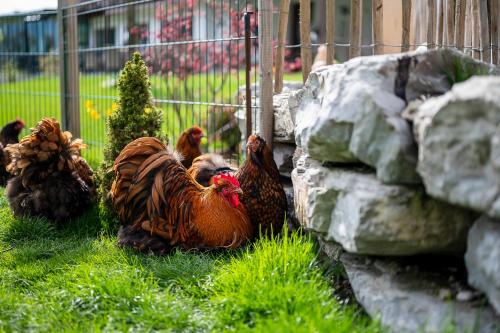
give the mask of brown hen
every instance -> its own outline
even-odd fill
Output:
[[[129,246],[140,251],[151,251],[158,254],[166,253],[173,247],[190,248],[216,248],[221,247],[236,248],[252,237],[252,228],[244,206],[240,204],[238,195],[241,190],[235,177],[224,175],[216,176],[211,187],[203,187],[194,180],[172,152],[159,139],[148,137],[135,140],[126,146],[115,161],[114,168],[116,176],[111,192],[111,197],[122,224],[119,233],[119,244]]]
[[[200,147],[200,143],[201,139],[205,136],[201,128],[197,126],[194,126],[185,130],[180,136],[177,143],[176,148],[177,152],[181,155],[181,162],[183,166],[187,169],[192,165],[193,160],[202,154]]]
[[[238,170],[235,176],[240,183],[243,193],[241,200],[247,209],[251,221],[254,227],[254,232],[257,236],[260,232],[264,235],[270,235],[271,233],[276,234],[280,232],[284,222],[287,205],[286,195],[280,180],[280,175],[272,153],[264,139],[257,135],[251,135],[248,140],[247,145],[247,156],[245,162]]]
[[[71,132],[62,132],[59,124],[55,119],[43,118],[32,131],[30,135],[22,139],[20,143],[8,146],[5,150],[9,153],[10,163],[7,168],[13,177],[8,182],[6,194],[11,208],[16,216],[40,216],[62,222],[82,214],[91,204],[94,197],[93,171],[80,155],[80,150],[86,147],[80,139],[72,140]]]
[[[25,126],[25,122],[20,119],[18,119],[14,121],[5,125],[0,132],[0,143],[5,147],[9,144],[14,144],[19,142],[19,135],[21,131]]]

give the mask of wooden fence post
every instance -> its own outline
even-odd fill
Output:
[[[455,20],[454,39],[454,43],[459,51],[464,51],[464,44],[465,40],[464,38],[465,26],[466,0],[456,0],[455,7]]]
[[[471,0],[472,4],[472,46],[473,50],[472,54],[475,59],[481,59],[481,49],[480,51],[481,44],[481,40],[480,35],[481,37],[480,26],[480,21],[479,2],[483,0]]]
[[[435,0],[427,0],[428,13],[427,32],[427,45],[429,49],[433,48],[435,45],[435,28],[436,24],[435,5]]]
[[[490,28],[488,13],[488,5],[486,0],[480,0],[478,9],[479,25],[480,38],[481,56],[481,60],[485,62],[490,63],[491,59],[491,43],[489,30]]]
[[[351,7],[350,30],[350,41],[349,58],[353,58],[361,55],[361,47],[360,49],[361,41],[361,37],[362,27],[361,29],[362,21],[362,0],[351,0]]]
[[[301,58],[302,70],[303,82],[305,83],[311,70],[312,62],[312,53],[310,33],[311,23],[311,15],[310,11],[311,7],[311,0],[300,0],[300,24],[301,46]]]
[[[333,64],[334,60],[334,46],[335,24],[335,0],[326,0],[326,35],[327,49],[326,64],[328,65]]]
[[[443,1],[445,0],[436,0],[436,6],[437,4],[436,13],[436,42],[436,46],[439,48],[443,46],[443,31],[444,33],[443,24]]]
[[[59,39],[60,86],[61,121],[63,128],[71,131],[74,137],[80,137],[80,110],[79,87],[78,45],[77,14],[76,7],[64,9],[64,7],[77,4],[77,0],[58,0],[58,17]]]
[[[273,78],[272,74],[273,66],[273,38],[272,34],[273,28],[273,5],[271,1],[265,0],[258,0],[258,11],[259,33],[258,37],[259,43],[259,62],[260,66],[259,83],[259,103],[260,121],[259,125],[261,134],[271,149],[273,145],[274,122],[273,99]]]
[[[401,45],[402,43],[401,50],[403,52],[405,52],[409,50],[410,38],[410,31],[411,17],[412,5],[411,0],[402,0],[402,34]]]
[[[498,66],[499,54],[499,43],[498,22],[500,14],[499,9],[500,11],[499,4],[499,0],[489,0],[490,25],[490,34],[492,50],[492,63]]]
[[[464,37],[465,53],[472,57],[473,52],[472,49],[473,44],[472,41],[472,31],[473,27],[472,18],[472,1],[474,0],[465,0],[465,20]]]
[[[278,43],[276,52],[275,75],[275,93],[281,93],[283,88],[283,73],[284,53],[284,49],[286,37],[288,21],[289,8],[290,4],[290,0],[280,0],[279,22],[278,31]]]
[[[383,0],[374,0],[372,4],[372,40],[374,45],[373,54],[383,54]]]
[[[444,44],[448,47],[452,46],[452,45],[456,47],[456,44],[454,42],[454,36],[455,30],[454,32],[455,22],[455,0],[445,0],[445,33]]]

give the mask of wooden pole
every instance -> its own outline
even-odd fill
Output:
[[[472,37],[473,57],[476,59],[481,59],[480,43],[481,39],[480,24],[479,19],[480,21],[479,4],[480,0],[471,0],[472,2]]]
[[[478,10],[479,20],[480,43],[481,51],[482,61],[489,63],[491,62],[491,47],[490,34],[489,30],[490,28],[488,10],[488,5],[486,0],[480,0]]]
[[[350,41],[349,58],[353,58],[361,55],[361,50],[360,46],[361,36],[362,28],[361,30],[362,22],[361,24],[362,16],[362,0],[351,0],[351,9],[350,32]]]
[[[402,0],[402,16],[403,20],[402,24],[402,28],[401,51],[404,52],[409,51],[410,37],[410,31],[411,15],[412,7],[411,0]]]
[[[427,0],[428,12],[427,33],[427,44],[429,49],[433,48],[435,45],[435,28],[436,24],[435,5],[435,0]]]
[[[333,64],[334,60],[334,46],[335,24],[335,0],[326,0],[326,33],[327,51],[326,64],[328,65]]]
[[[499,0],[489,0],[490,25],[490,34],[492,49],[492,63],[498,65],[499,55],[499,49],[498,51],[499,43],[498,22],[500,14],[499,9]]]
[[[290,0],[280,0],[279,24],[278,29],[278,44],[276,52],[275,75],[275,93],[281,93],[283,88],[283,74],[284,52],[284,48],[286,39],[288,18],[290,2]]]
[[[383,54],[383,0],[374,0],[372,6],[372,39],[374,44],[373,54]]]
[[[311,70],[312,62],[312,54],[310,33],[311,23],[311,15],[310,11],[311,7],[311,3],[310,0],[300,0],[300,23],[301,45],[301,56],[302,70],[303,82],[305,83],[308,77]]]
[[[63,10],[64,7],[76,4],[78,0],[58,0],[59,48],[60,76],[60,89],[61,119],[62,127],[72,132],[74,137],[80,137],[80,116],[79,83],[78,49],[77,11],[76,7]]]
[[[259,94],[260,130],[261,134],[271,149],[273,144],[274,121],[273,98],[273,78],[272,74],[273,66],[273,47],[272,43],[273,39],[272,33],[273,29],[273,11],[272,13],[273,6],[272,2],[267,0],[258,0],[259,43],[259,62],[260,66],[259,83]]]
[[[454,40],[454,44],[458,50],[463,51],[464,49],[464,38],[465,26],[466,0],[456,0],[455,7],[455,17]]]
[[[443,30],[444,32],[443,25],[443,1],[445,0],[436,0],[437,9],[436,10],[437,17],[436,34],[436,43],[437,47],[442,47],[443,45]]]
[[[457,46],[454,42],[455,24],[455,0],[445,0],[445,32],[446,32],[444,40],[444,44],[449,47],[453,45],[453,46]]]
[[[473,43],[472,42],[472,31],[473,27],[472,18],[472,0],[465,0],[465,18],[464,37],[465,53],[471,56],[473,55],[472,48]]]

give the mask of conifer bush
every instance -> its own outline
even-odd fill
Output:
[[[105,147],[104,152],[104,160],[99,170],[99,194],[101,202],[104,206],[104,209],[109,211],[112,207],[108,195],[114,179],[114,174],[112,170],[113,164],[115,160],[123,148],[129,143],[138,138],[148,136],[161,138],[162,112],[154,106],[152,102],[151,85],[148,74],[148,69],[140,54],[137,51],[126,64],[124,68],[121,72],[117,83],[119,94],[118,107],[107,119],[106,125],[108,142]]]

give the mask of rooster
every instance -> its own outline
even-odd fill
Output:
[[[0,132],[0,186],[5,186],[10,175],[7,171],[6,168],[9,162],[8,155],[4,148],[9,144],[14,144],[19,142],[19,135],[25,124],[22,120],[18,119],[4,126]]]
[[[224,159],[223,157],[217,154],[210,153],[208,154],[204,154],[194,159],[194,160],[191,166],[188,170],[188,173],[200,184],[207,187],[211,185],[213,177],[222,173],[226,173],[234,171]]]
[[[284,222],[287,205],[286,195],[280,180],[280,175],[272,154],[264,139],[257,135],[253,135],[249,137],[247,145],[247,157],[244,163],[237,171],[235,175],[241,185],[243,193],[241,197],[241,202],[245,205],[254,228],[254,235],[258,235],[260,231],[264,235],[270,235],[272,230],[273,234],[278,234],[281,230]],[[207,182],[207,178],[228,167],[224,160],[219,155],[211,154],[204,154],[194,161],[189,173],[195,177],[198,182]]]
[[[181,155],[182,165],[187,169],[191,166],[194,159],[201,155],[200,143],[201,139],[205,136],[201,128],[197,126],[194,126],[190,128],[183,131],[178,140],[176,147],[177,152]]]
[[[13,177],[8,181],[6,195],[11,208],[16,216],[39,216],[54,220],[59,223],[66,221],[81,214],[90,206],[94,196],[93,171],[80,155],[80,150],[86,147],[80,139],[72,140],[71,132],[62,132],[59,124],[55,119],[43,118],[32,131],[30,135],[22,139],[20,143],[9,145],[6,149],[10,156],[11,161],[7,168]]]
[[[235,248],[243,244],[252,237],[252,227],[245,208],[240,204],[239,197],[241,190],[239,183],[233,176],[223,174],[214,176],[212,186],[204,187],[197,183],[180,162],[178,156],[159,140],[151,137],[144,137],[129,143],[122,151],[116,160],[113,169],[116,176],[110,194],[122,224],[119,233],[119,244],[129,246],[140,251],[151,251],[157,254],[168,252],[175,246],[186,249],[197,248]]]

